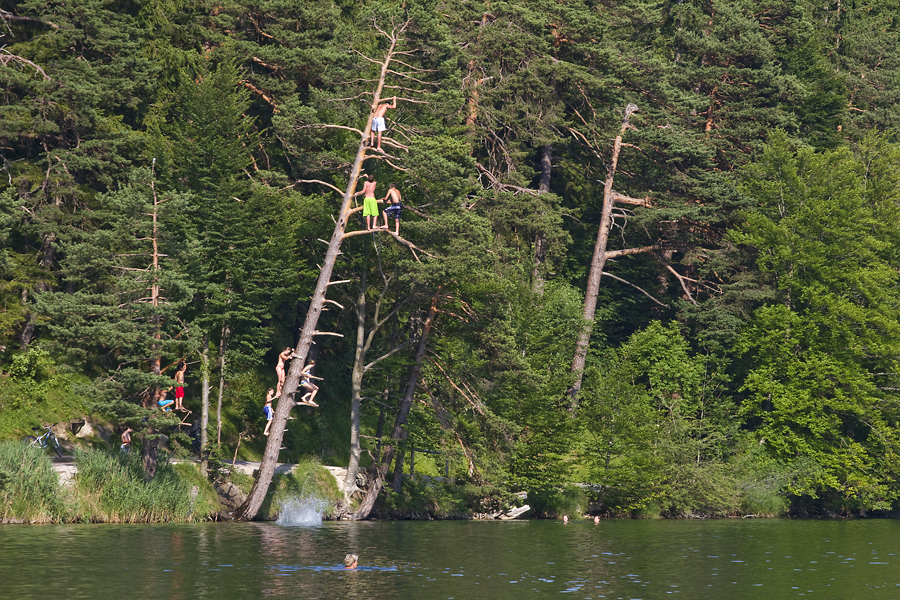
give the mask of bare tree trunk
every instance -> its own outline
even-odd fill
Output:
[[[440,287],[434,296],[426,319],[423,328],[414,362],[399,409],[391,435],[391,440],[400,440],[410,411],[426,350],[428,338],[436,315],[440,291]],[[393,444],[388,444],[383,449],[380,463],[376,466],[374,477],[369,486],[365,499],[354,517],[355,520],[366,519],[374,506],[375,502],[383,487],[385,478],[394,456],[395,449]]]
[[[468,74],[467,78],[471,80],[471,94],[468,101],[468,112],[466,120],[466,125],[470,127],[476,122],[478,115],[478,108],[479,94],[478,87],[491,78],[478,78],[476,71],[476,62],[474,58],[467,64]],[[488,13],[484,12],[480,24],[481,28],[476,39],[476,44],[481,40],[481,31],[487,23]]]
[[[535,237],[534,244],[534,265],[532,281],[532,292],[538,295],[543,295],[545,281],[543,275],[543,267],[545,259],[547,241],[546,236],[543,231],[538,231]],[[538,188],[539,193],[549,193],[552,168],[552,146],[548,144],[541,147],[540,154],[540,161],[541,171]]]
[[[552,147],[549,143],[541,147],[540,154],[541,171],[538,188],[539,193],[549,193],[550,189],[552,166]]]
[[[152,233],[151,237],[152,245],[151,288],[151,304],[154,308],[152,320],[154,326],[153,341],[151,348],[150,370],[153,375],[161,376],[161,318],[158,311],[160,290],[159,281],[159,275],[160,267],[159,263],[158,230],[158,216],[160,204],[155,187],[155,160],[154,158],[151,174],[150,185],[153,197],[152,222]],[[158,440],[154,428],[148,428],[147,433],[143,438],[142,455],[145,481],[154,478],[157,469],[158,453],[157,454]],[[152,398],[156,398],[157,387],[154,391]]]
[[[144,477],[145,481],[149,481],[155,476],[158,464],[158,441],[155,435],[156,431],[152,429],[148,429],[147,433],[142,440],[142,461],[144,472]]]
[[[350,214],[353,197],[363,163],[366,158],[366,142],[370,135],[374,111],[379,104],[390,64],[393,59],[396,47],[406,23],[389,35],[390,45],[384,56],[378,83],[374,91],[369,116],[358,147],[356,158],[351,169],[340,212],[332,235],[315,290],[311,299],[308,311],[275,413],[257,478],[245,502],[238,510],[238,520],[251,520],[256,516],[268,491],[274,472],[287,420],[293,404],[293,395],[297,389],[310,346],[317,332],[316,328],[324,305],[326,294]]]
[[[26,309],[25,323],[21,329],[17,336],[20,341],[20,349],[25,352],[34,338],[36,331],[35,316],[29,311],[27,311],[28,289],[23,289],[21,296],[22,304]],[[56,239],[56,233],[48,233],[43,239],[40,253],[41,257],[38,263],[39,267],[48,271],[51,269],[54,259],[53,243]],[[39,293],[50,290],[50,286],[47,281],[38,281],[34,287],[34,292]],[[55,201],[57,207],[61,206],[61,201],[58,197]]]
[[[367,277],[368,260],[366,260],[361,276],[356,308],[357,324],[357,334],[355,360],[351,377],[351,418],[350,457],[347,474],[344,483],[344,489],[349,493],[356,488],[356,481],[358,473],[361,451],[359,434],[360,430],[360,412],[362,383],[364,372],[365,350],[365,333]],[[368,259],[368,246],[365,257]]]
[[[201,409],[200,438],[201,472],[205,478],[208,473],[208,451],[209,397],[210,384],[209,386],[210,371],[209,350],[209,336],[205,333],[202,338],[201,365]]]
[[[581,388],[585,363],[594,321],[600,282],[607,257],[606,251],[613,207],[616,198],[612,188],[624,132],[630,127],[629,117],[638,108],[632,104],[628,104],[619,134],[614,141],[612,154],[605,183],[600,226],[595,245],[586,291],[583,313],[583,325],[577,341],[571,370],[576,376],[576,381],[568,391],[573,412],[577,404],[577,395]]]
[[[221,446],[222,414],[222,409],[226,367],[226,354],[230,329],[227,325],[223,325],[220,339],[218,367],[219,365],[219,380],[217,404],[217,425],[216,429],[217,447]]]
[[[392,489],[397,493],[401,492],[405,453],[404,448],[399,448],[397,452],[392,480]],[[408,432],[405,428],[402,432],[401,441],[404,442],[408,439]]]

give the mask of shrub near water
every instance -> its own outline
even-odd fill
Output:
[[[32,447],[17,441],[0,442],[0,522],[13,519],[22,519],[31,522],[49,522],[61,520],[63,511],[63,502],[60,496],[58,476],[53,469],[51,460],[43,449]]]
[[[269,520],[275,520],[285,503],[300,498],[319,500],[324,502],[326,516],[331,514],[334,504],[343,497],[334,478],[317,460],[308,457],[299,461],[292,473],[273,476],[272,489],[264,501],[258,514],[258,519]]]
[[[182,477],[170,464],[160,461],[156,476],[148,482],[144,482],[142,465],[138,454],[125,454],[117,452],[80,451],[75,455],[78,468],[77,482],[80,518],[96,522],[114,522],[137,523],[172,521],[186,521],[207,516],[192,510],[191,482]]]

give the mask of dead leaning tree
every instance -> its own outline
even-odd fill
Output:
[[[350,216],[355,210],[351,208],[356,188],[364,161],[377,155],[367,154],[366,143],[370,136],[374,111],[380,102],[388,74],[403,77],[402,73],[391,69],[391,63],[410,53],[396,49],[409,22],[409,20],[388,32],[378,28],[379,33],[388,39],[389,45],[381,61],[365,58],[380,65],[380,74],[376,84],[366,126],[362,131],[347,127],[335,126],[344,129],[350,129],[360,134],[360,141],[346,188],[343,192],[334,186],[325,182],[314,180],[303,181],[323,184],[342,194],[343,200],[316,287],[311,299],[299,342],[296,348],[275,413],[258,475],[245,502],[238,510],[237,520],[251,520],[255,518],[268,492],[277,462],[289,413],[294,404],[293,396],[299,385],[300,375],[306,360],[310,346],[315,336],[332,334],[328,332],[320,332],[316,328],[325,303],[338,304],[326,298],[328,287],[345,281],[330,281],[343,239],[359,232],[345,233]],[[401,238],[412,249],[416,248]]]
[[[584,368],[594,321],[600,282],[607,259],[622,256],[652,252],[660,247],[656,245],[611,251],[607,251],[608,239],[613,217],[613,209],[616,202],[632,205],[650,207],[649,197],[639,199],[629,197],[614,191],[612,187],[624,133],[629,129],[636,129],[629,121],[631,115],[639,110],[635,104],[629,103],[626,107],[624,116],[619,133],[614,140],[611,159],[608,165],[608,172],[605,181],[601,220],[591,264],[585,296],[583,315],[583,326],[578,338],[571,369],[572,373],[576,375],[576,380],[567,392],[570,399],[570,410],[575,411],[577,395],[581,388]],[[591,147],[596,150],[584,137],[580,136]]]

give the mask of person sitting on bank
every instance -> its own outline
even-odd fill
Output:
[[[358,565],[358,555],[349,553],[344,557],[344,563],[345,569],[356,569]]]
[[[384,228],[389,230],[388,217],[395,219],[395,235],[399,235],[399,230],[400,218],[402,209],[401,196],[394,183],[390,183],[388,192],[382,201],[389,204],[387,208],[383,211],[384,219]]]

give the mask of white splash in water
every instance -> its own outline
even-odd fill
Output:
[[[327,507],[328,503],[320,498],[308,496],[292,497],[287,499],[281,503],[281,510],[276,523],[283,526],[319,526],[322,522],[322,514]]]

